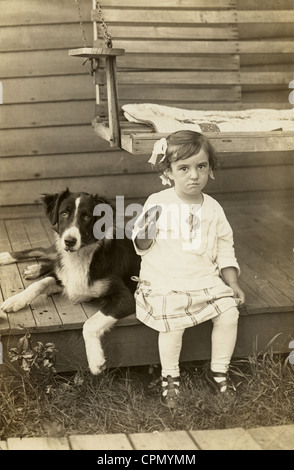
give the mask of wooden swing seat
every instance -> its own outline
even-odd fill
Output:
[[[130,0],[106,1],[102,0],[101,5],[104,18],[116,48],[107,48],[103,41],[100,16],[95,7],[91,13],[94,29],[94,47],[70,50],[68,55],[90,58],[95,64],[96,102],[96,115],[92,124],[96,134],[109,142],[111,147],[119,147],[132,154],[150,154],[155,141],[169,134],[155,132],[152,126],[125,121],[121,108],[122,104],[147,102],[188,109],[207,110],[237,110],[257,108],[291,108],[289,101],[290,83],[293,78],[293,42],[282,35],[288,32],[294,19],[294,10],[287,10],[287,0],[282,1],[286,9],[255,10],[242,8],[235,0],[215,0],[194,2],[189,0],[178,2],[174,0],[160,5],[155,1],[140,0],[134,4]],[[294,131],[260,132],[206,133],[219,153],[277,152],[293,150]],[[254,39],[242,40],[243,28],[255,30]],[[273,39],[265,29],[264,23],[278,33],[278,37]]]

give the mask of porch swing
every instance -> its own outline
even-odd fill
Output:
[[[96,115],[92,123],[94,131],[99,137],[109,142],[110,146],[123,149],[132,154],[150,154],[156,141],[172,132],[174,127],[168,128],[169,119],[162,116],[153,120],[148,113],[164,111],[178,113],[183,117],[175,120],[187,126],[196,124],[188,118],[195,109],[204,116],[216,114],[220,123],[224,114],[236,113],[241,123],[247,114],[246,103],[241,102],[242,88],[242,77],[240,71],[240,43],[238,39],[238,16],[236,0],[223,0],[220,8],[218,0],[198,0],[196,9],[194,1],[186,0],[180,1],[172,0],[159,6],[157,0],[98,0],[92,0],[91,19],[93,23],[94,39],[93,47],[88,47],[84,37],[84,47],[69,50],[69,56],[82,57],[90,61],[92,73],[95,77],[96,99]],[[277,119],[272,128],[246,131],[227,124],[228,131],[223,131],[221,127],[214,124],[215,120],[203,123],[201,119],[198,128],[208,136],[219,153],[285,152],[294,151],[294,115],[292,127],[284,129]],[[288,89],[293,75],[291,65],[289,70],[271,75]],[[255,78],[246,77],[254,83],[271,82],[269,72],[266,77],[264,72],[255,72]],[[286,40],[276,52],[288,57],[293,51]],[[284,106],[281,102],[272,104],[278,108],[273,110],[277,116],[285,112],[278,109],[286,107],[289,114],[293,111],[287,101]],[[106,22],[110,24],[115,37],[115,42],[126,47],[113,47],[113,39],[108,30]],[[82,29],[83,25],[78,0],[76,1]],[[283,114],[281,123],[286,123],[288,115]],[[262,110],[253,109],[251,113],[257,115]],[[267,120],[270,110],[261,114]],[[266,52],[271,53],[271,41]],[[136,116],[136,105],[140,111]],[[164,122],[163,131],[159,125]]]

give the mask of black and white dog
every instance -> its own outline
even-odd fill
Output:
[[[130,277],[138,275],[140,262],[140,258],[135,253],[132,243],[128,238],[116,239],[114,221],[112,236],[107,236],[95,238],[93,228],[99,218],[93,215],[95,207],[99,204],[110,204],[107,200],[99,196],[86,193],[72,193],[68,189],[60,193],[45,195],[43,199],[46,214],[49,219],[56,234],[56,245],[50,249],[37,248],[18,252],[5,252],[0,254],[0,264],[4,265],[34,257],[43,260],[39,265],[33,265],[28,267],[24,274],[26,278],[32,279],[46,273],[45,277],[28,286],[24,291],[7,299],[0,308],[6,312],[15,312],[23,308],[40,294],[50,294],[63,291],[73,303],[85,302],[95,299],[99,306],[97,313],[87,320],[83,327],[83,334],[90,371],[95,375],[100,373],[105,366],[105,358],[101,343],[101,337],[107,331],[120,319],[135,312],[134,291],[137,285]]]

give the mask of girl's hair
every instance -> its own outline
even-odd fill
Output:
[[[208,155],[210,169],[215,170],[219,165],[219,160],[216,151],[208,139],[204,135],[194,131],[185,130],[175,132],[167,137],[167,145],[166,156],[162,162],[158,164],[158,169],[161,174],[170,167],[171,163],[182,159],[186,159],[193,155],[197,155],[202,148]]]

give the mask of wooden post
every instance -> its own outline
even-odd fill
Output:
[[[118,111],[118,95],[117,91],[116,70],[116,56],[106,56],[106,77],[107,87],[108,109],[109,122],[110,138],[110,147],[120,147],[120,127]]]

